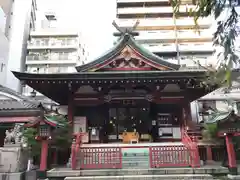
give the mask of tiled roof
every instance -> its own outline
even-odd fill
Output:
[[[232,88],[230,89],[226,92],[227,88],[225,87],[220,88],[204,96],[199,99],[200,101],[203,100],[234,100],[239,101],[240,99],[240,87],[239,83],[233,82],[234,83]]]
[[[3,110],[19,110],[30,109],[34,109],[38,108],[39,104],[40,104],[39,102],[32,99],[28,97],[21,95],[21,94],[14,91],[8,88],[1,85],[0,86],[0,92],[11,95],[17,98],[18,99],[12,99],[12,98],[0,100],[0,111]]]
[[[34,109],[38,108],[38,105],[31,103],[32,102],[22,101],[13,100],[9,99],[11,100],[0,100],[0,110],[13,110],[28,109]]]
[[[205,122],[210,124],[212,123],[215,123],[219,121],[225,120],[229,117],[230,117],[231,114],[232,116],[232,112],[219,112],[217,113],[216,113],[210,117],[211,118],[207,121]]]
[[[164,60],[160,57],[151,52],[145,48],[141,45],[137,43],[133,36],[127,33],[126,33],[122,35],[122,36],[118,41],[118,42],[113,48],[108,51],[103,55],[88,63],[80,66],[77,66],[76,68],[78,72],[84,72],[88,71],[96,66],[104,63],[116,56],[127,46],[133,47],[137,52],[139,54],[150,60],[155,64],[164,65],[162,66],[168,67],[168,69],[174,70],[178,70],[180,66],[176,64],[174,64]]]

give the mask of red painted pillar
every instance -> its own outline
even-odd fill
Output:
[[[208,164],[211,163],[212,163],[213,159],[212,153],[212,149],[211,146],[206,146],[207,162]]]
[[[228,155],[228,162],[229,170],[230,174],[235,175],[237,174],[237,167],[236,160],[236,156],[233,143],[232,142],[232,137],[228,135],[226,135],[225,138],[226,142],[226,146]]]
[[[57,150],[56,148],[53,154],[53,164],[55,164],[56,166],[57,162]]]
[[[48,150],[48,140],[42,140],[41,154],[40,169],[41,171],[45,171],[47,168],[47,164]]]
[[[76,168],[76,151],[75,150],[76,144],[75,139],[72,143],[71,152],[71,164],[72,170],[75,170]]]

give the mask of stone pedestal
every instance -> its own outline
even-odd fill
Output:
[[[14,173],[18,172],[25,171],[27,167],[28,154],[27,151],[23,151],[22,148],[14,144],[9,144],[11,145],[5,145],[5,147],[1,148],[0,149],[0,168],[1,172],[14,172]]]
[[[240,180],[240,175],[234,175],[228,174],[227,178],[233,180]]]
[[[21,180],[24,175],[24,173],[20,172],[16,173],[0,173],[0,180],[6,180],[4,179],[11,180]],[[32,180],[34,180],[33,178]]]

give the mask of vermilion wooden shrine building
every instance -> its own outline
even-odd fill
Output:
[[[179,65],[169,63],[138,45],[130,33],[124,33],[117,44],[112,49],[102,56],[95,60],[87,64],[76,67],[78,73],[58,74],[36,74],[17,72],[13,72],[16,77],[24,83],[46,96],[62,105],[68,105],[68,120],[73,123],[74,132],[77,138],[73,141],[72,150],[72,168],[122,168],[122,148],[127,147],[136,148],[149,147],[149,158],[151,167],[180,166],[189,166],[196,167],[200,166],[198,147],[197,143],[193,139],[187,132],[187,130],[196,128],[190,116],[190,102],[191,102],[210,92],[202,85],[202,81],[206,78],[205,70],[181,70]],[[84,126],[78,125],[74,122],[76,117],[83,117],[87,120]],[[150,140],[149,133],[157,143],[142,143]],[[80,134],[85,134],[85,137],[80,144]],[[76,160],[80,153],[80,160]],[[125,143],[136,143],[130,145]]]

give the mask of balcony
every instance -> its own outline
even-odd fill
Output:
[[[176,52],[176,45],[174,44],[143,44],[144,47],[150,51],[155,53],[156,52]]]
[[[169,0],[117,0],[117,3],[131,3],[146,2],[169,2]],[[192,2],[192,0],[182,0],[181,3],[184,4],[191,4]]]
[[[26,58],[26,65],[30,65],[45,64],[76,64],[78,59],[78,57],[76,56],[67,56],[61,55],[63,56],[59,55],[59,56],[48,54],[50,55],[28,55]]]
[[[139,2],[169,2],[169,0],[117,0],[117,3],[126,3]]]
[[[79,47],[79,46],[76,39],[66,39],[66,41],[62,40],[50,39],[34,39],[30,42],[28,42],[28,49],[59,49],[78,49]]]
[[[118,14],[138,14],[155,13],[173,13],[173,10],[171,6],[168,6],[164,7],[145,7],[129,8],[118,8]],[[179,12],[187,12],[187,8],[189,9],[193,9],[197,6],[192,5],[188,5],[187,7],[184,5],[182,5],[181,7],[180,5]]]
[[[177,39],[187,39],[185,40],[192,39],[197,39],[195,40],[202,39],[212,39],[212,34],[211,32],[207,30],[203,30],[199,33],[195,31],[191,30],[179,31],[178,32],[171,30],[173,31],[168,30],[166,31],[161,30],[163,31],[140,31],[138,36],[135,38],[140,42],[147,42],[151,43],[158,42],[158,43],[163,42],[166,40],[170,40],[169,41]]]
[[[200,38],[205,39],[211,39],[213,38],[213,34],[212,32],[208,30],[204,31],[204,30],[201,32],[188,31],[190,30],[182,32],[180,32],[178,30],[177,37],[180,39],[193,39],[191,38],[202,39]]]
[[[207,52],[215,50],[214,49],[211,43],[205,43],[197,44],[191,43],[188,43],[184,44],[178,44],[178,50],[181,52],[190,52],[188,51],[197,52],[202,52],[207,51]],[[177,48],[175,44],[173,43],[157,44],[158,43],[154,44],[142,44],[145,48],[152,52],[156,53],[157,52],[176,52],[177,50]]]
[[[175,25],[173,18],[155,18],[153,19],[149,18],[147,19],[142,19],[138,22],[140,22],[137,28],[137,30],[147,30],[152,27],[152,29],[164,29],[167,27],[172,27],[173,30]],[[116,22],[120,27],[129,28],[134,26],[138,19],[117,19]],[[176,21],[176,26],[180,26],[178,27],[185,26],[190,26],[194,27],[195,26],[194,19],[189,17],[184,18],[178,19]],[[212,22],[211,17],[206,17],[208,18],[202,18],[198,20],[198,24],[200,27],[210,27],[210,26]],[[160,28],[157,28],[158,27]]]
[[[169,39],[175,39],[176,34],[175,33],[174,31],[150,31],[146,32],[140,31],[139,34],[140,35],[136,37],[136,40],[140,41],[147,40],[156,40],[160,39],[158,40]]]
[[[185,43],[187,44],[180,44],[178,45],[180,53],[181,52],[187,52],[191,51],[196,52],[202,52],[206,51],[209,52],[214,51],[214,49],[212,43],[208,43],[190,44]]]

